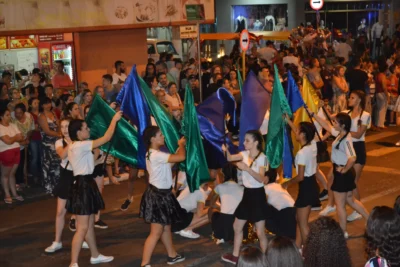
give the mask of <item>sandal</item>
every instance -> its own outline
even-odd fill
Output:
[[[25,200],[24,199],[22,196],[16,195],[18,196],[16,196],[12,198],[21,202]]]
[[[12,202],[13,202],[11,197],[6,197],[5,199],[4,197],[4,202],[7,204],[12,204]]]

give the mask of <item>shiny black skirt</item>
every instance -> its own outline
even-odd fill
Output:
[[[86,215],[97,214],[99,210],[106,208],[104,202],[97,185],[94,179],[92,174],[89,175],[82,175],[74,176],[74,181],[71,187],[67,201],[66,206],[67,211],[72,214],[79,215]]]
[[[168,189],[160,189],[150,184],[142,196],[140,207],[140,212],[139,216],[144,219],[146,223],[155,223],[163,225],[170,225],[182,221],[181,214],[181,208],[179,203],[176,198],[172,193],[172,188]]]
[[[265,191],[264,187],[256,188],[246,188],[245,186],[243,197],[241,201],[236,209],[234,214],[237,219],[249,221],[253,223],[260,221],[265,220],[267,216],[267,211],[266,206],[267,200]]]
[[[57,183],[53,191],[53,194],[57,197],[61,199],[68,199],[69,193],[74,180],[73,172],[64,168],[60,166],[60,178]]]

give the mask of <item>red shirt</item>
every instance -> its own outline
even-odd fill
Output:
[[[52,80],[52,84],[54,88],[72,87],[73,85],[73,84],[68,74],[64,73],[63,75],[57,74],[53,76]]]

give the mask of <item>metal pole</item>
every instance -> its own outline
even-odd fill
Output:
[[[200,40],[200,24],[201,23],[197,22],[197,31],[198,33],[197,38],[198,54],[198,58],[199,76],[199,84],[200,98],[200,102],[202,102],[203,98],[202,85],[201,68],[201,57]]]
[[[244,81],[246,77],[245,78],[246,72],[245,61],[246,53],[243,49],[242,54],[242,78],[243,76],[242,80]]]

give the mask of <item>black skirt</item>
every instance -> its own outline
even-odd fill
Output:
[[[53,194],[61,199],[68,199],[69,193],[74,180],[73,172],[64,168],[60,166],[60,178],[53,191]]]
[[[352,191],[356,188],[355,179],[355,172],[353,168],[352,168],[347,172],[343,174],[340,173],[336,171],[336,167],[339,165],[334,164],[333,167],[333,172],[334,178],[333,183],[331,187],[331,190],[337,192],[348,192]]]
[[[265,222],[266,229],[278,236],[282,236],[287,237],[293,240],[297,239],[296,238],[296,228],[297,224],[296,217],[296,207],[288,207],[281,210],[278,210],[274,207],[268,204],[267,203],[268,212],[268,216]]]
[[[74,181],[72,185],[66,205],[66,210],[70,213],[78,215],[86,215],[97,214],[99,210],[106,208],[104,202],[97,185],[94,179],[92,174],[88,175],[82,175],[74,176]]]
[[[181,208],[180,213],[180,215],[181,221],[174,223],[172,223],[171,227],[171,231],[173,232],[177,232],[186,229],[191,223],[194,215],[195,214],[191,212],[187,212],[185,209]]]
[[[353,146],[356,154],[356,164],[365,165],[366,163],[367,154],[366,153],[366,146],[364,141],[359,141],[357,142],[353,142]]]
[[[266,205],[267,201],[264,187],[256,188],[246,188],[245,186],[243,197],[237,208],[234,213],[235,217],[241,220],[245,220],[254,223],[260,221],[265,220],[267,215]]]
[[[104,176],[104,171],[103,164],[99,164],[95,166],[93,173],[93,177],[95,178],[99,177]]]
[[[234,237],[233,222],[234,224],[235,216],[232,214],[226,214],[218,212],[214,212],[211,218],[211,224],[214,237],[218,239],[224,239],[225,242],[232,241],[233,241]]]
[[[313,207],[314,206],[320,206],[321,204],[320,200],[319,199],[319,187],[317,183],[315,174],[309,177],[304,177],[303,181],[299,182],[299,184],[298,195],[295,203],[295,207],[299,208],[303,208],[309,206]]]
[[[160,189],[150,184],[147,188],[142,197],[140,205],[140,212],[139,216],[144,219],[146,223],[155,223],[163,225],[171,225],[178,222],[182,221],[181,216],[181,208],[179,203],[175,197],[172,193],[172,188],[168,189]]]

